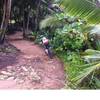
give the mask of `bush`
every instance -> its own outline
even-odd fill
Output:
[[[51,43],[53,46],[55,50],[56,51],[58,51],[56,52],[60,51],[73,50],[75,51],[81,49],[83,45],[84,39],[85,39],[83,33],[82,33],[84,25],[86,24],[85,21],[82,20],[82,19],[67,15],[63,13],[59,14],[55,14],[55,15],[50,17],[43,20],[40,25],[41,27],[46,29],[47,27],[48,32],[46,31],[48,34],[49,39],[50,37]]]
[[[81,32],[77,31],[74,29],[67,30],[66,28],[66,30],[62,29],[64,30],[58,29],[57,28],[55,35],[55,37],[54,37],[52,42],[53,46],[54,47],[56,51],[63,51],[64,49],[64,51],[68,50],[72,50],[76,51],[82,48],[84,40],[84,36]]]

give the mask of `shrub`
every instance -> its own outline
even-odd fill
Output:
[[[70,30],[66,29],[68,28],[64,29],[65,28],[61,29],[57,29],[55,33],[55,37],[53,39],[52,43],[56,51],[61,51],[65,50],[63,51],[70,50],[78,50],[82,48],[84,40],[84,36],[81,32],[74,30],[76,29],[70,28]]]

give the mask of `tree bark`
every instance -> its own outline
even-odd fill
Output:
[[[26,38],[25,26],[25,16],[24,7],[23,9],[23,38]]]
[[[27,21],[27,25],[26,32],[29,32],[29,27],[30,15],[30,10],[31,10],[29,5],[28,10]]]
[[[41,2],[40,0],[37,0],[37,5],[36,12],[35,25],[35,31],[38,31],[39,25],[39,14]]]
[[[1,30],[0,33],[0,44],[3,44],[4,43],[5,35],[7,27],[10,17],[11,8],[11,4],[12,0],[4,0],[4,5],[3,9],[4,13],[3,11],[3,16],[1,25],[0,30]]]

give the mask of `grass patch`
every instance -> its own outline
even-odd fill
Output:
[[[69,88],[75,88],[75,86],[73,82],[72,83],[72,79],[78,76],[80,72],[85,68],[81,67],[84,65],[84,62],[81,58],[79,53],[77,52],[73,52],[67,51],[69,52],[61,53],[62,52],[57,53],[58,56],[64,63],[65,72],[67,77],[68,83],[65,84],[67,84],[71,87]]]

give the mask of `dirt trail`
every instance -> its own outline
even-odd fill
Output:
[[[21,38],[22,36],[22,34],[21,33],[17,34],[19,33],[16,34],[9,37],[9,42],[21,51],[20,55],[17,58],[17,62],[10,66],[6,66],[0,73],[3,73],[7,78],[4,79],[6,80],[1,80],[0,83],[0,88],[3,89],[60,89],[64,87],[65,82],[65,78],[63,65],[58,58],[55,57],[54,59],[49,59],[44,52],[42,48],[41,48],[37,45],[32,42],[24,40],[13,40],[16,38]],[[9,77],[6,76],[8,75]]]

